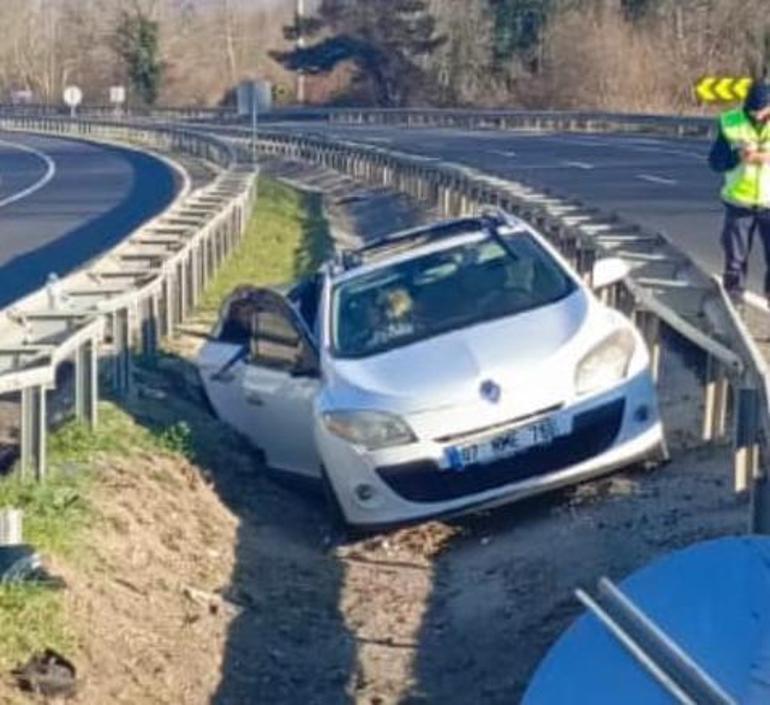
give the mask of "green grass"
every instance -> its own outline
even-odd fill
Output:
[[[89,496],[98,471],[91,468],[99,457],[119,456],[124,457],[142,450],[157,453],[184,453],[189,450],[188,430],[182,423],[153,431],[137,425],[129,415],[110,403],[101,403],[100,408],[100,424],[94,433],[77,421],[67,424],[52,434],[49,440],[49,474],[43,483],[14,474],[0,481],[0,507],[14,507],[24,510],[24,539],[45,556],[54,556],[70,560],[77,568],[85,565],[86,554],[81,553],[83,536],[93,517]],[[0,669],[6,669],[27,659],[32,652],[49,647],[65,653],[74,645],[73,632],[63,612],[61,593],[43,586],[25,584],[14,586],[0,586]]]
[[[201,303],[200,314],[215,315],[226,296],[239,284],[270,285],[287,283],[306,275],[318,267],[330,250],[330,243],[320,195],[300,192],[272,179],[259,178],[257,205],[242,244],[235,254],[220,270],[205,292]]]
[[[35,651],[51,648],[65,654],[71,649],[74,643],[74,636],[62,612],[61,595],[47,588],[35,586],[26,585],[22,586],[5,586],[0,589],[0,664],[4,671],[24,661]]]

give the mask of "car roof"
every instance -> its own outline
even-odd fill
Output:
[[[442,249],[456,241],[468,240],[469,236],[497,235],[501,229],[508,232],[518,228],[530,232],[529,228],[520,220],[498,211],[474,217],[468,217],[442,221],[438,223],[409,229],[384,236],[357,249],[340,251],[331,263],[330,272],[333,278],[347,278],[346,275],[363,268],[369,269],[386,262],[403,259],[408,255],[426,249]]]

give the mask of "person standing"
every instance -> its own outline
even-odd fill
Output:
[[[742,306],[745,293],[749,258],[754,237],[758,235],[764,249],[765,263],[764,294],[770,305],[770,84],[754,83],[742,107],[724,112],[720,117],[718,134],[709,154],[709,164],[712,170],[724,175],[724,186],[720,194],[725,207],[725,215],[721,238],[724,255],[723,285],[735,304]]]

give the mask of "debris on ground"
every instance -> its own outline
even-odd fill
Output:
[[[77,682],[75,666],[67,659],[52,649],[46,649],[45,651],[34,654],[27,663],[13,670],[12,674],[16,680],[18,686],[24,691],[50,698],[72,698],[76,693]]]
[[[0,546],[0,585],[12,585],[24,583],[33,583],[53,588],[62,588],[66,585],[61,578],[53,575],[44,567],[42,558],[32,546],[22,544],[10,546]]]

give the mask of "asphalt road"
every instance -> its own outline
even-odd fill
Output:
[[[161,211],[172,199],[178,187],[176,176],[166,164],[152,157],[128,150],[63,139],[0,132],[0,309],[43,285],[51,271],[62,276],[107,250],[146,220]]]
[[[409,129],[328,125],[321,123],[305,123],[269,128],[314,133],[391,148],[418,155],[465,164],[488,172],[550,189],[562,195],[572,195],[607,211],[617,212],[634,222],[649,226],[665,234],[711,273],[721,274],[722,254],[719,239],[723,208],[719,200],[720,178],[709,170],[706,161],[709,144],[701,140],[653,138],[639,136],[560,133],[555,134],[419,128]],[[760,247],[756,245],[752,263],[751,290],[761,293],[763,265]]]

